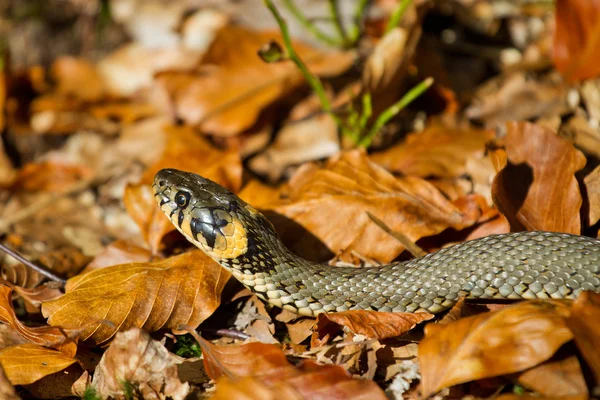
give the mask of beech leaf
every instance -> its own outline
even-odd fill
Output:
[[[68,356],[57,350],[50,349],[34,344],[19,344],[0,351],[0,364],[4,370],[5,375],[13,385],[26,385],[37,381],[47,376],[63,370],[78,361],[74,358]]]

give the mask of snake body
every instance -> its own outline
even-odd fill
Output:
[[[401,312],[429,311],[434,313],[450,307],[463,295],[473,298],[495,299],[576,298],[583,290],[600,291],[600,240],[568,234],[536,231],[493,235],[455,245],[409,261],[368,268],[332,267],[305,260],[290,252],[281,241],[270,222],[255,209],[221,186],[196,174],[170,169],[157,172],[153,187],[156,199],[162,210],[185,237],[229,271],[238,280],[265,301],[303,315],[313,316],[323,312],[335,312],[356,309]]]

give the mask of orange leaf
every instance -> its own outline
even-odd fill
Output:
[[[415,177],[396,178],[382,168],[370,161],[364,152],[350,151],[331,157],[321,169],[313,164],[304,164],[289,182],[290,189],[289,200],[286,204],[263,205],[262,208],[269,208],[278,213],[271,220],[287,245],[296,253],[313,260],[320,260],[330,257],[331,253],[323,248],[323,243],[335,254],[342,252],[341,259],[351,260],[353,252],[383,262],[390,262],[405,249],[401,244],[371,221],[367,212],[384,221],[392,230],[404,233],[410,240],[415,241],[426,236],[434,235],[450,227],[460,230],[477,222],[463,214],[434,187],[423,179]]]
[[[47,376],[63,370],[77,361],[76,359],[67,356],[61,352],[43,347],[33,344],[23,344],[12,346],[0,351],[0,364],[10,382],[14,385],[26,385],[37,381]]]
[[[298,393],[300,398],[321,399],[344,399],[348,398],[385,399],[384,394],[373,381],[354,379],[347,374],[342,367],[333,365],[321,366],[309,360],[302,363],[299,367],[295,367],[290,364],[279,347],[271,344],[255,343],[225,346],[212,344],[200,337],[200,344],[203,349],[205,370],[212,379],[217,379],[217,391],[221,390],[220,385],[225,386],[217,398],[222,398],[233,390],[230,386],[234,380],[238,382],[237,378],[254,377],[254,381],[243,380],[248,384],[261,388],[259,393],[267,393],[266,387],[272,392],[285,393]]]
[[[593,373],[597,385],[600,384],[600,294],[586,291],[581,294],[581,296],[574,302],[571,315],[567,320],[567,324],[572,331],[575,337],[575,342],[580,351]]]
[[[592,78],[600,74],[600,65],[598,57],[600,50],[600,0],[557,0],[555,13],[556,25],[554,37],[554,62],[558,70],[571,82]]]
[[[151,252],[147,248],[140,247],[129,241],[121,239],[115,241],[110,244],[90,262],[81,274],[94,270],[121,264],[136,262],[147,262],[151,260],[152,256]]]
[[[493,139],[495,135],[492,130],[484,130],[453,128],[445,126],[441,123],[435,123],[428,126],[424,131],[409,134],[403,142],[384,151],[374,154],[371,159],[392,172],[423,177],[454,178],[465,174],[467,160],[474,157],[482,157],[485,152],[485,143]]]
[[[495,176],[492,188],[492,195],[497,206],[510,222],[512,231],[533,230],[554,231],[577,234],[581,233],[580,217],[579,212],[582,202],[579,186],[574,174],[586,164],[586,157],[571,144],[543,126],[524,122],[509,122],[507,125],[508,131],[505,139],[508,164]]]
[[[419,355],[422,379],[422,395],[427,397],[443,388],[470,381],[521,371],[534,366],[550,358],[561,345],[572,339],[573,335],[563,319],[569,315],[569,308],[564,303],[556,301],[528,301],[493,312],[462,319],[445,325],[428,324],[425,329],[425,337],[419,345]]]
[[[68,95],[73,96],[83,101],[98,101],[103,97],[105,90],[104,84],[102,79],[94,66],[85,60],[67,56],[61,56],[53,64],[51,68],[51,75],[58,82],[57,92],[63,95]]]
[[[0,285],[0,320],[10,326],[22,337],[32,343],[39,346],[55,348],[63,353],[68,357],[74,357],[77,350],[77,339],[81,331],[72,329],[70,330],[52,326],[27,327],[18,320],[15,314],[10,295],[12,290],[8,286]]]
[[[318,347],[323,345],[329,341],[332,337],[344,327],[353,333],[380,340],[389,338],[399,336],[411,330],[419,323],[433,318],[434,314],[424,313],[405,313],[383,312],[356,310],[326,314],[322,313],[317,316],[316,328],[311,339],[311,347]]]
[[[91,177],[92,173],[90,169],[77,165],[60,164],[46,161],[48,162],[33,163],[27,164],[20,169],[15,183],[15,187],[28,191],[61,191],[68,188],[77,182],[87,178]]]
[[[66,285],[67,293],[59,299],[42,304],[42,312],[49,324],[66,328],[74,328],[83,327],[82,339],[92,338],[98,343],[107,341],[119,330],[126,330],[133,327],[138,327],[150,332],[163,328],[178,329],[182,325],[196,327],[213,313],[220,303],[221,292],[230,275],[201,251],[197,250],[163,260],[147,263],[133,263],[104,268],[71,278]]]
[[[579,396],[588,397],[588,392],[586,382],[577,357],[573,355],[561,360],[550,360],[521,373],[517,379],[520,384],[545,396]]]
[[[588,220],[587,222],[589,226],[595,225],[600,219],[600,166],[598,166],[590,173],[584,178],[584,184],[586,189],[585,193],[587,197],[587,202],[589,211]]]

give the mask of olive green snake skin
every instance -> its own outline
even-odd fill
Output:
[[[185,237],[229,271],[243,284],[265,301],[300,314],[312,316],[325,312],[352,310],[369,310],[403,312],[427,311],[435,313],[450,307],[462,296],[486,299],[515,299],[576,298],[583,290],[600,291],[600,241],[589,237],[547,232],[523,232],[489,236],[455,245],[413,260],[366,268],[333,267],[307,261],[290,252],[282,243],[272,226],[263,215],[221,186],[196,174],[169,169],[157,172],[153,187],[156,199],[162,210]]]

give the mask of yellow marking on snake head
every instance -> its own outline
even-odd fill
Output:
[[[217,260],[220,259],[231,259],[236,258],[246,253],[248,249],[248,243],[247,232],[240,221],[235,217],[230,223],[220,228],[215,241],[215,245],[211,250],[205,245],[205,249],[210,256]]]

